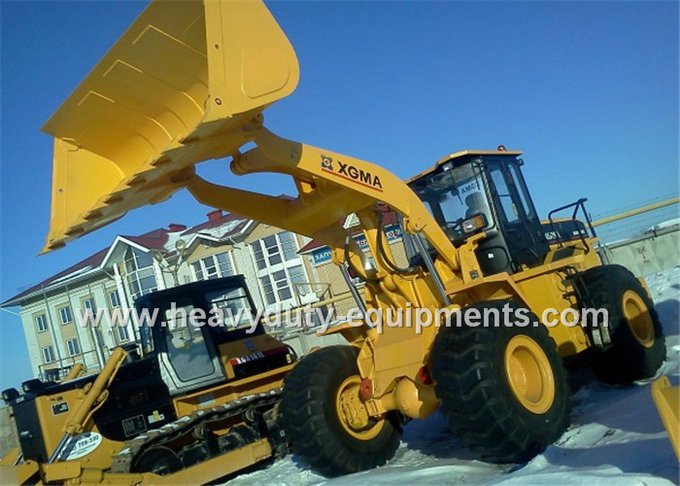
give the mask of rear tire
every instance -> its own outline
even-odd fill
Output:
[[[582,308],[606,309],[608,314],[608,327],[612,342],[610,347],[604,351],[594,350],[590,353],[589,364],[596,376],[606,382],[624,384],[654,376],[666,357],[665,338],[653,302],[637,278],[625,267],[618,265],[607,265],[593,268],[579,274],[576,282],[580,281],[579,290],[582,297]],[[597,323],[587,322],[588,327]]]
[[[565,371],[555,343],[543,325],[523,327],[505,327],[502,322],[496,328],[497,320],[492,313],[486,327],[459,327],[442,329],[435,339],[431,360],[436,393],[441,402],[441,410],[448,420],[451,429],[463,444],[480,453],[483,459],[496,463],[525,462],[541,452],[564,433],[570,422],[569,394]],[[503,305],[508,304],[514,309],[520,308],[512,301],[491,301],[471,305],[463,311],[463,320],[473,309],[482,313],[486,309],[496,309],[502,317]],[[539,321],[528,309],[524,309],[532,324]]]
[[[353,388],[359,378],[356,362],[356,352],[349,346],[329,346],[312,353],[301,360],[286,377],[279,411],[294,453],[298,455],[317,472],[329,477],[370,469],[384,464],[393,457],[399,444],[400,428],[393,412],[378,421],[371,421],[364,429],[352,431],[338,405],[340,391]]]

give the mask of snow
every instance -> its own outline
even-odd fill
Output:
[[[201,234],[211,236],[217,238],[219,238],[226,234],[227,234],[234,230],[239,224],[243,223],[244,219],[234,219],[226,222],[218,226],[210,228],[203,229],[198,233]]]
[[[325,484],[332,485],[454,484],[525,485],[565,484],[576,485],[610,484],[623,485],[657,485],[676,484],[680,482],[679,465],[653,402],[650,391],[651,379],[628,386],[612,386],[589,379],[584,381],[572,396],[572,425],[554,445],[525,465],[493,465],[476,460],[473,454],[461,446],[449,432],[446,420],[437,412],[426,420],[412,421],[405,428],[401,444],[394,458],[383,467],[337,478],[327,479],[314,473],[294,455],[288,455],[271,465],[247,474],[242,474],[229,481],[229,485],[271,484],[296,486]],[[669,376],[673,385],[679,384],[680,344],[679,307],[680,303],[680,265],[668,270],[645,277],[666,333],[667,359],[659,373]]]
[[[680,218],[675,218],[666,220],[656,224],[645,231],[645,233],[654,233],[662,229],[671,228],[680,225]]]

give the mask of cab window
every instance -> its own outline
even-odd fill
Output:
[[[520,216],[518,209],[514,201],[509,188],[504,177],[501,166],[499,165],[491,169],[490,173],[492,181],[496,189],[498,197],[505,220],[509,223],[512,223],[518,221]]]

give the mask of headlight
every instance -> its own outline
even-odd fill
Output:
[[[3,391],[2,392],[2,397],[3,401],[8,405],[10,401],[15,400],[18,396],[19,398],[19,392],[14,388],[10,388]]]

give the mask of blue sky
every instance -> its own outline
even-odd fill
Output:
[[[297,92],[266,111],[267,125],[280,135],[380,164],[405,178],[421,171],[447,153],[465,149],[492,149],[500,144],[524,151],[525,174],[540,214],[584,196],[594,216],[678,193],[678,2],[632,2],[286,2],[267,3],[297,51],[302,73]],[[51,254],[37,258],[49,226],[52,139],[38,130],[145,6],[146,2],[1,2],[0,203],[0,296],[3,300],[110,244],[116,234],[138,234],[172,222],[194,224],[204,220],[207,210],[183,191],[162,205],[135,211],[116,223]],[[31,373],[19,318],[0,311],[0,388],[19,385]],[[286,178],[256,176],[235,180],[221,162],[208,162],[199,172],[211,179],[277,194],[294,191]]]

